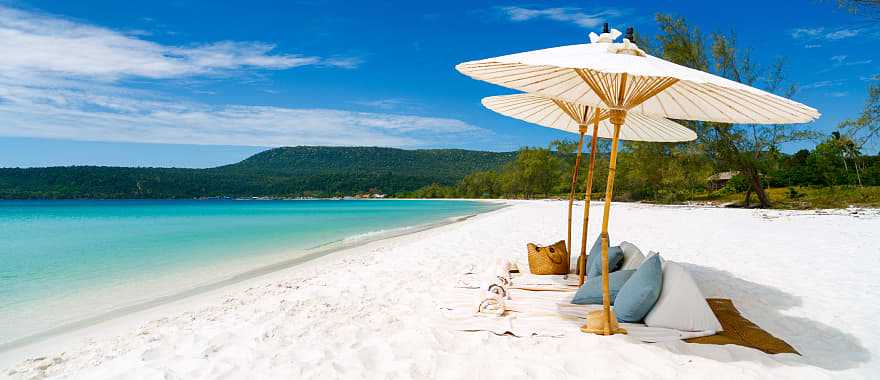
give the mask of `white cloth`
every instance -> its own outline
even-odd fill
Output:
[[[578,305],[570,303],[573,293],[556,291],[533,291],[517,289],[516,285],[526,283],[538,286],[556,286],[578,281],[576,276],[551,275],[547,276],[523,274],[511,276],[511,287],[507,289],[507,298],[485,290],[454,288],[440,301],[446,327],[458,331],[488,331],[498,335],[509,334],[519,337],[538,336],[548,337],[585,336],[579,329],[586,321],[586,315],[591,311],[603,309],[601,305]],[[621,327],[627,330],[629,338],[644,342],[653,343],[679,340],[711,335],[721,330],[720,324],[711,328],[690,331],[667,326],[621,323]],[[684,268],[675,263],[668,263],[671,267],[673,276],[677,276],[679,268],[692,281]],[[677,281],[670,285],[671,292],[676,293]],[[667,285],[665,281],[667,268],[664,263],[664,290]],[[486,273],[499,274],[494,268]],[[700,300],[705,301],[699,293]]]
[[[692,278],[685,268],[676,262],[666,262],[663,268],[662,277],[662,287],[660,295],[652,310],[647,314],[644,321],[647,326],[669,328],[685,331],[721,331],[722,327]]]
[[[577,286],[579,281],[577,275],[544,275],[522,274],[511,276],[511,283],[513,287],[528,286],[540,286],[544,285],[549,286],[557,286],[561,287],[570,286]]]
[[[699,331],[683,331],[666,328],[651,327],[643,324],[621,323],[620,326],[627,330],[627,335],[642,342],[652,343],[656,343],[687,339],[713,335],[717,332],[711,330]]]
[[[601,309],[601,305],[586,305],[558,304],[558,313],[554,314],[545,313],[541,310],[521,311],[497,316],[490,314],[475,315],[468,313],[463,313],[458,310],[447,310],[443,319],[446,328],[459,331],[487,331],[498,335],[509,334],[519,337],[539,336],[544,337],[563,337],[567,336],[582,337],[590,337],[579,330],[581,326],[586,323],[585,315],[590,311]],[[627,330],[627,337],[639,341],[649,343],[667,342],[704,336],[713,335],[715,331],[701,331],[695,332],[679,331],[674,329],[651,327],[642,324],[620,323],[621,327]]]

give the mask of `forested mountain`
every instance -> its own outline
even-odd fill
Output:
[[[189,198],[223,196],[240,197],[263,196],[281,197],[350,195],[375,190],[391,194],[410,191],[435,183],[445,185],[455,184],[471,172],[498,169],[515,158],[516,153],[501,153],[448,149],[426,150],[408,150],[372,147],[304,147],[271,148],[236,164],[206,169],[103,167],[88,166],[35,168],[0,168],[0,199],[57,198]]]

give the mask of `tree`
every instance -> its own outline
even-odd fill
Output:
[[[816,146],[808,158],[807,163],[816,177],[815,181],[821,185],[830,186],[845,184],[847,181],[847,174],[843,164],[844,157],[841,145],[836,138],[832,137]]]
[[[497,196],[501,193],[501,185],[500,176],[497,172],[491,171],[479,171],[468,175],[457,185],[458,193],[462,196],[469,198],[485,198]]]
[[[692,143],[683,143],[677,144],[667,143],[628,142],[618,157],[619,178],[616,182],[624,195],[631,199],[647,199],[667,203],[688,199],[696,193],[705,189],[706,181],[712,170],[711,163],[697,145]]]
[[[520,193],[529,198],[536,194],[549,195],[560,178],[560,161],[549,149],[525,147],[519,150],[516,159],[505,168],[503,181],[506,192],[515,194]]]
[[[838,129],[843,131],[853,142],[856,148],[860,150],[866,145],[880,140],[880,84],[872,84],[868,86],[868,97],[861,115],[854,119],[847,119],[839,124]]]
[[[578,140],[566,139],[554,140],[550,142],[549,147],[551,151],[555,151],[556,155],[559,159],[559,181],[554,185],[554,193],[565,193],[570,191],[573,171],[577,158]],[[582,164],[578,169],[578,178],[584,178],[579,175],[585,170]],[[582,155],[582,160],[586,159]]]
[[[748,85],[756,86],[761,78],[766,90],[773,92],[782,92],[782,96],[792,96],[796,87],[784,85],[784,60],[776,61],[767,72],[762,72],[752,60],[747,49],[743,50],[737,48],[735,34],[714,33],[707,39],[698,28],[692,28],[680,17],[658,14],[657,19],[661,32],[657,37],[662,56],[666,59],[695,69],[714,73]],[[747,207],[751,191],[755,192],[762,208],[770,207],[770,200],[765,191],[762,182],[764,171],[761,167],[762,154],[777,149],[779,144],[812,136],[811,132],[797,127],[778,125],[743,125],[708,122],[688,122],[689,126],[696,130],[710,157],[718,161],[718,166],[729,169],[738,169],[752,184],[746,194],[745,202]],[[712,44],[707,50],[707,41]]]

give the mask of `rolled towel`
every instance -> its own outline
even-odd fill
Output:
[[[497,273],[498,272],[490,272],[485,275],[482,284],[481,289],[487,291],[491,291],[495,288],[502,288],[498,290],[493,291],[506,297],[507,289],[511,286],[512,282],[510,276]]]
[[[506,295],[506,290],[511,286],[511,278],[508,270],[508,266],[498,263],[498,265],[492,265],[485,273],[483,277],[481,289],[491,292],[493,284],[502,288],[503,288],[504,292],[498,294]]]
[[[496,294],[503,298],[507,298],[508,296],[508,292],[506,287],[496,284],[490,284],[485,290],[491,293]]]
[[[502,286],[506,288],[510,286],[511,284],[511,278],[506,276],[496,276],[491,282]]]
[[[515,263],[508,259],[502,258],[497,258],[495,265],[498,271],[509,275],[510,271],[516,268]]]
[[[509,260],[499,258],[489,267],[487,271],[487,275],[491,277],[501,277],[509,279],[510,277],[510,268],[511,264]]]
[[[496,293],[488,292],[482,292],[478,298],[478,300],[475,306],[474,313],[476,315],[501,316],[505,311],[504,298]]]

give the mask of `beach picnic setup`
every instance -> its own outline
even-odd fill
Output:
[[[0,280],[0,379],[357,379],[824,380],[880,378],[880,221],[880,23],[880,1],[760,2],[634,2],[623,4],[580,2],[326,2],[64,2],[0,1]]]
[[[602,34],[590,33],[589,43],[544,49],[461,63],[455,69],[470,77],[525,93],[484,98],[482,104],[492,111],[534,124],[579,134],[579,139],[568,202],[566,239],[545,246],[543,242],[529,243],[521,252],[499,257],[485,268],[464,273],[440,307],[452,330],[485,331],[519,337],[537,336],[556,337],[583,334],[606,336],[624,334],[637,341],[653,343],[676,340],[702,344],[734,344],[757,349],[769,354],[798,353],[793,347],[744,318],[729,299],[703,297],[698,284],[683,264],[664,260],[660,253],[643,250],[631,242],[623,241],[612,247],[609,230],[619,141],[678,142],[696,140],[697,134],[673,120],[760,124],[786,124],[811,122],[820,116],[818,111],[802,104],[725,78],[681,66],[647,54],[634,43],[632,27],[624,34],[605,25]],[[611,149],[604,201],[601,231],[587,254],[588,226],[597,138],[610,139]],[[585,135],[591,138],[579,256],[572,253],[572,207],[577,189],[577,177]]]

